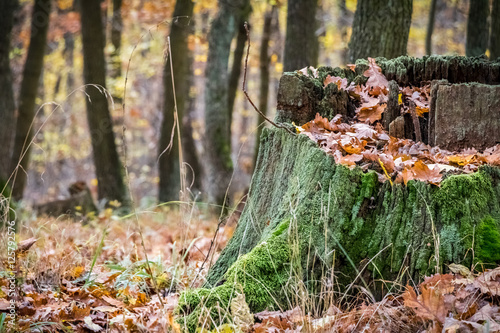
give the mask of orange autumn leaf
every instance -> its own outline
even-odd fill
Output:
[[[444,301],[444,297],[438,287],[431,287],[424,285],[420,286],[421,293],[418,297],[413,287],[408,285],[406,291],[403,295],[404,305],[413,309],[417,315],[426,320],[438,321],[440,324],[444,323],[447,312]]]
[[[382,119],[382,113],[385,111],[386,105],[385,103],[381,105],[378,104],[373,106],[369,106],[361,107],[357,115],[358,120],[362,121],[363,122],[368,120],[369,123],[373,123],[378,120]]]
[[[346,90],[348,86],[348,80],[345,78],[338,77],[336,76],[332,76],[328,75],[325,79],[323,83],[325,88],[328,84],[332,83],[336,84],[339,90],[341,89]]]
[[[440,173],[439,168],[430,169],[425,163],[420,160],[417,160],[414,165],[411,169],[416,179],[423,181],[426,181],[432,184],[439,185],[442,179],[442,177]]]
[[[471,155],[457,154],[456,155],[448,156],[447,158],[449,163],[453,165],[464,166],[466,165],[474,162],[476,158],[476,156],[475,154]]]

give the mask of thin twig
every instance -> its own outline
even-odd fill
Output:
[[[247,99],[250,103],[256,112],[260,114],[263,118],[274,126],[278,128],[280,128],[284,129],[293,135],[297,135],[287,127],[283,125],[279,124],[276,123],[271,120],[262,112],[258,109],[251,99],[246,89],[246,83],[248,63],[250,44],[251,46],[250,39],[250,33],[247,22],[245,22],[244,25],[246,31],[247,41],[248,42],[247,51],[245,59],[244,72],[243,81],[243,85],[242,89]]]

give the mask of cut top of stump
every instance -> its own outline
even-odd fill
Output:
[[[482,150],[500,143],[500,84],[500,61],[489,61],[483,57],[472,58],[456,56],[432,56],[421,58],[413,58],[405,56],[394,59],[377,58],[376,61],[385,76],[395,87],[394,97],[389,96],[389,101],[381,122],[387,132],[391,123],[395,121],[405,129],[394,135],[399,138],[416,140],[419,136],[424,143],[452,151],[468,148]],[[366,60],[357,60],[355,69],[343,68],[320,67],[313,75],[306,75],[302,72],[286,73],[281,78],[278,93],[276,121],[294,123],[299,126],[313,119],[316,114],[330,119],[340,113],[344,119],[354,118],[357,105],[346,91],[334,84],[323,85],[327,75],[345,78],[352,84],[363,84],[367,79],[363,74],[368,67]],[[401,111],[397,90],[406,87],[421,87],[432,82],[429,114],[416,120]],[[419,124],[421,135],[416,136],[416,128]]]

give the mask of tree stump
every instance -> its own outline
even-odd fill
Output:
[[[204,287],[182,293],[177,310],[187,328],[192,332],[208,315],[222,322],[232,317],[229,308],[230,300],[239,293],[243,293],[252,312],[275,309],[287,309],[302,303],[306,299],[322,302],[320,292],[326,288],[334,288],[344,292],[352,290],[353,285],[361,285],[374,295],[382,294],[381,284],[374,281],[396,281],[403,284],[409,280],[418,281],[424,276],[447,270],[447,264],[454,263],[468,266],[481,262],[483,268],[500,263],[500,167],[482,166],[477,173],[446,176],[440,187],[413,180],[403,184],[380,183],[374,171],[363,172],[359,167],[352,169],[335,163],[334,158],[318,148],[317,144],[304,135],[293,135],[281,129],[265,129],[261,136],[260,148],[247,202],[232,238],[209,273]],[[285,73],[279,84],[277,121],[302,124],[312,119],[317,112],[330,118],[338,113],[348,116],[354,111],[343,91],[339,91],[334,84],[324,88],[322,83],[327,74],[346,77],[351,81],[363,81],[361,61],[354,72],[347,69],[318,68],[318,79],[297,73]],[[446,79],[452,83],[482,80],[489,84],[499,82],[498,63],[460,57],[429,57],[422,59],[401,57],[390,61],[377,59],[386,76],[399,84],[419,84],[423,80]]]

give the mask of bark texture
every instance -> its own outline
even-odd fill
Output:
[[[488,46],[489,28],[488,22],[489,16],[489,0],[470,0],[467,24],[466,49],[466,56],[477,56],[485,54]]]
[[[11,170],[10,167],[10,162],[15,124],[15,105],[13,89],[12,85],[13,81],[10,65],[10,52],[11,34],[14,18],[14,12],[18,6],[18,0],[5,0],[0,2],[0,142],[3,142],[0,146],[0,180],[5,180],[9,178]]]
[[[285,72],[299,70],[307,66],[317,67],[319,47],[318,39],[316,35],[317,24],[316,20],[317,0],[288,0],[286,35],[285,44],[283,68]]]
[[[495,60],[500,57],[500,0],[493,0],[493,3],[491,15],[491,25],[489,45],[490,55],[490,59]]]
[[[42,70],[47,41],[47,36],[51,7],[51,0],[36,0],[33,8],[32,17],[30,42],[23,72],[23,77],[20,90],[18,113],[11,164],[11,170],[16,170],[16,175],[12,187],[12,197],[16,200],[22,199],[27,180],[27,171],[29,166],[30,156],[30,147],[34,132],[32,125],[35,114],[36,101]]]
[[[179,154],[179,139],[177,130],[174,126],[175,122],[175,103],[177,103],[177,112],[181,126],[184,114],[189,105],[190,73],[188,38],[190,30],[189,24],[193,11],[194,3],[190,0],[177,0],[173,15],[174,18],[171,25],[170,38],[172,58],[168,57],[165,64],[163,76],[164,92],[163,117],[159,147],[159,175],[160,179],[159,196],[159,200],[163,202],[179,200],[180,190],[184,191],[187,189],[181,189],[181,174]],[[176,94],[174,95],[174,88],[172,84],[172,76],[174,80]],[[185,130],[181,127],[181,134]],[[173,67],[173,73],[171,70],[171,64]],[[171,148],[167,149],[170,143]],[[185,173],[185,168],[183,168],[183,173]]]
[[[500,262],[500,167],[483,166],[475,174],[447,175],[439,187],[413,180],[406,185],[379,182],[376,173],[335,164],[333,157],[324,153],[313,141],[302,135],[293,135],[281,129],[271,128],[263,131],[256,169],[253,176],[247,202],[233,236],[208,274],[204,288],[186,291],[181,294],[177,313],[184,315],[180,322],[193,333],[209,315],[213,320],[221,319],[219,309],[225,309],[237,293],[243,293],[252,313],[265,310],[294,308],[306,300],[321,299],[325,280],[332,281],[343,293],[350,284],[362,284],[377,296],[377,281],[393,281],[398,277],[398,283],[416,281],[437,271],[446,272],[448,263],[460,263],[466,266],[476,263],[488,263],[492,267]],[[318,68],[318,79],[296,73],[287,73],[281,79],[277,121],[302,123],[308,113],[313,118],[316,111],[325,117],[331,117],[336,113],[349,112],[349,105],[338,104],[334,96],[343,94],[324,87],[322,83],[326,75],[350,76],[349,81],[362,80],[363,62],[355,72],[341,69]],[[393,60],[384,62],[384,69],[392,68]]]
[[[88,125],[91,133],[91,139],[96,176],[98,183],[98,200],[104,199],[108,201],[117,200],[127,207],[129,203],[129,196],[123,180],[123,168],[117,152],[111,116],[109,110],[108,100],[105,90],[105,68],[104,45],[105,45],[100,0],[88,0],[81,6],[81,15],[84,73],[84,79],[88,96],[86,100]]]
[[[500,86],[493,86],[476,83],[468,83],[451,85],[442,83],[432,88],[431,99],[433,100],[431,114],[433,126],[429,130],[429,144],[432,146],[436,145],[444,149],[454,150],[466,148],[474,148],[481,150],[494,146],[500,142]]]
[[[413,6],[413,0],[388,1],[384,0],[358,0],[354,17],[352,34],[349,46],[349,58],[350,62],[369,57],[384,57],[390,59],[407,53],[407,46]]]
[[[206,70],[205,111],[205,136],[204,145],[206,165],[208,201],[215,203],[222,204],[226,197],[226,192],[233,169],[233,164],[231,158],[230,133],[228,93],[228,83],[229,76],[228,65],[231,43],[237,31],[238,23],[242,13],[245,9],[246,0],[229,1],[225,0],[218,0],[218,13],[212,22],[208,38],[209,47]]]

